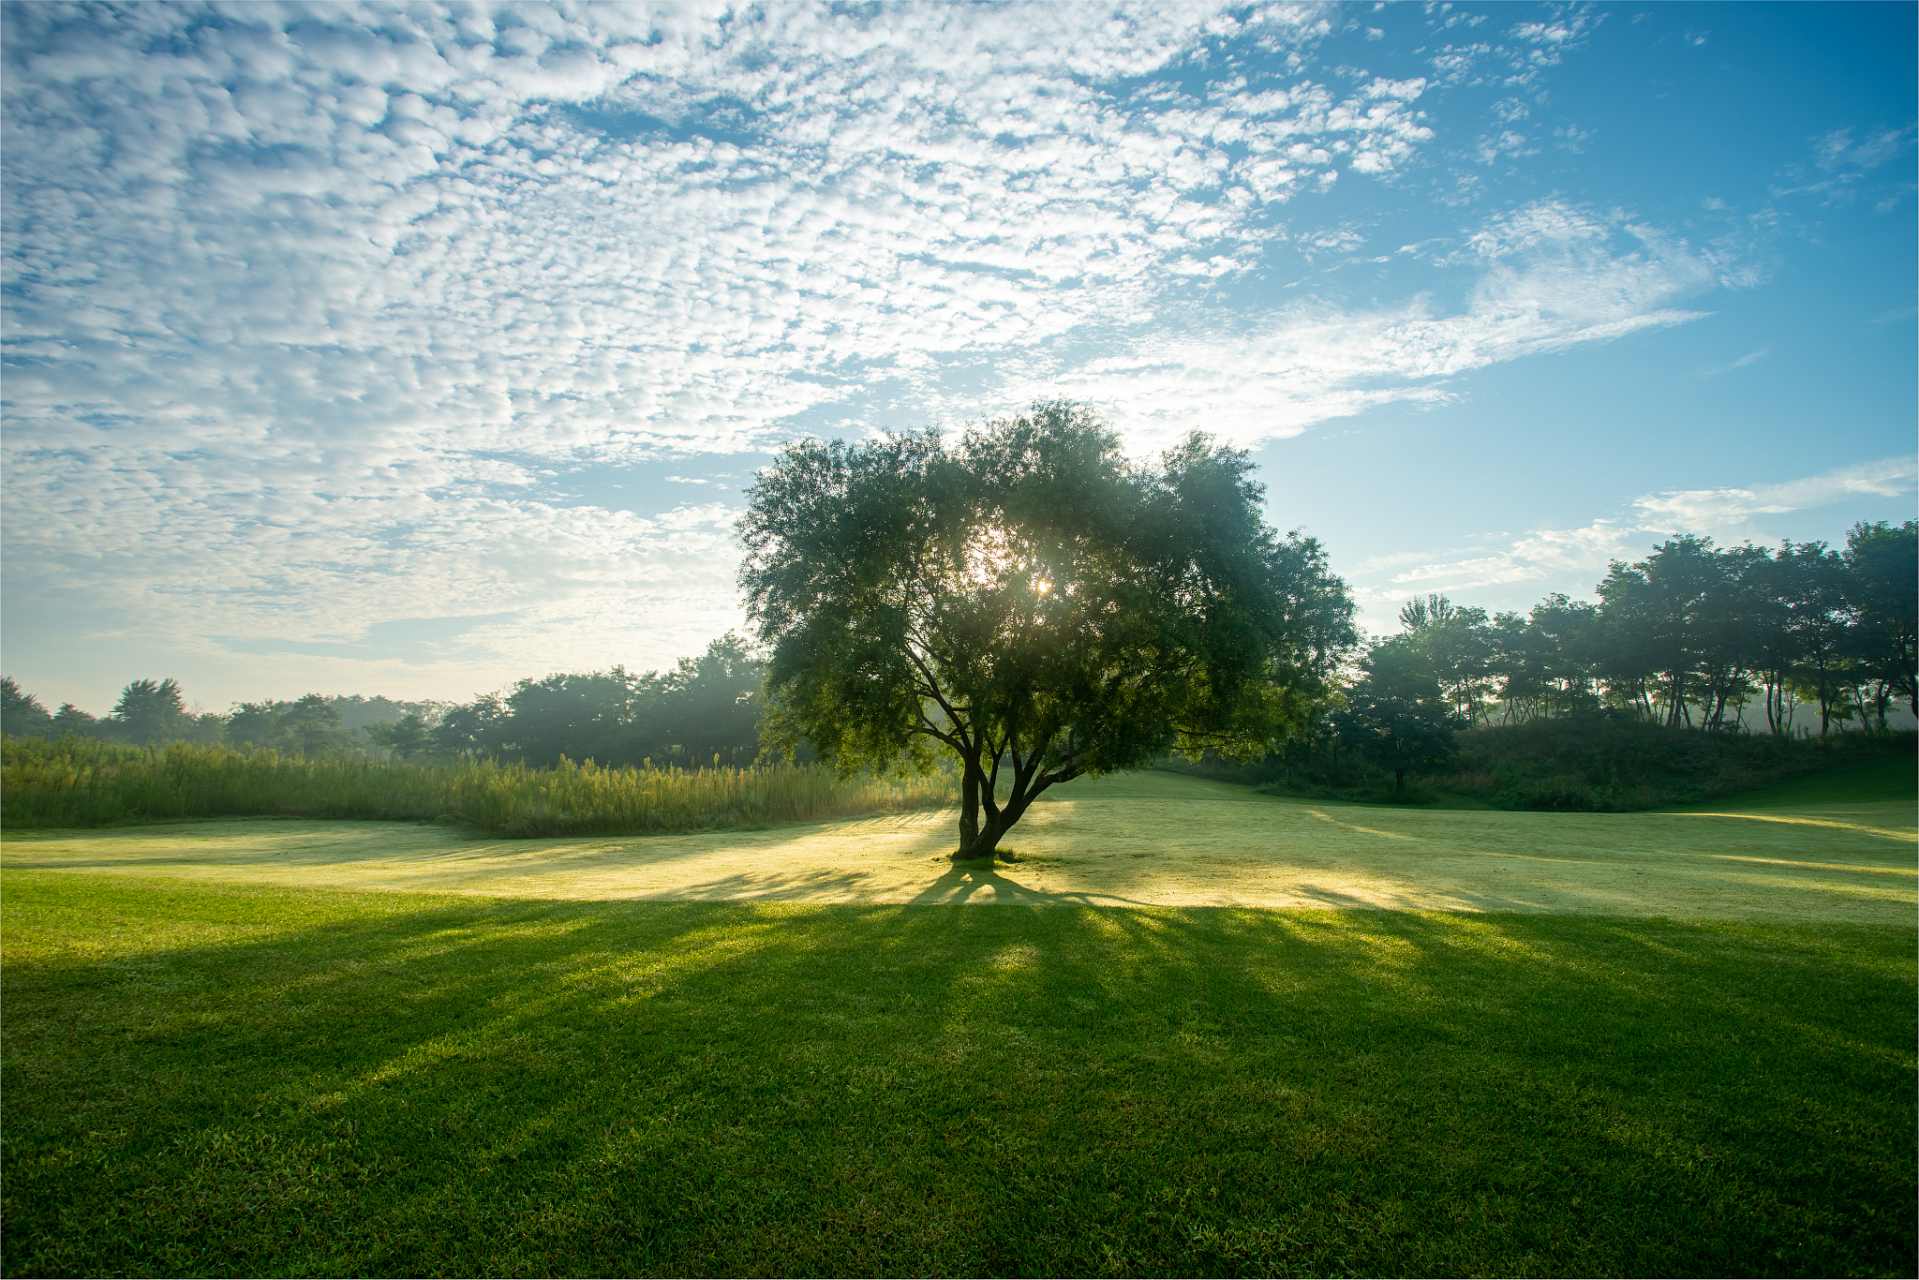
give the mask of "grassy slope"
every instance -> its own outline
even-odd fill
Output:
[[[1428,780],[1441,790],[1476,795],[1501,808],[1570,811],[1630,811],[1692,803],[1735,795],[1786,781],[1873,768],[1889,758],[1903,759],[1910,786],[1918,741],[1910,731],[1885,736],[1842,732],[1829,738],[1807,740],[1763,734],[1704,732],[1608,718],[1541,719],[1515,725],[1486,727],[1457,734],[1458,752],[1448,774]]]
[[[4,898],[4,1266],[6,1273],[1338,1273],[1912,1274],[1914,1251],[1914,930],[1520,915],[538,902],[319,892],[8,870]]]
[[[1890,801],[1912,801],[1919,787],[1914,758],[1907,756],[1893,756],[1858,761],[1840,769],[1792,779],[1698,804],[1685,808],[1750,809],[1774,809],[1854,805]]]

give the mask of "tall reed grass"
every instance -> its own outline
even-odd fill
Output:
[[[148,819],[265,816],[452,821],[508,837],[650,833],[726,828],[945,806],[956,800],[955,780],[944,774],[896,781],[868,776],[843,779],[824,766],[781,764],[743,768],[609,769],[566,761],[551,769],[481,760],[439,764],[415,764],[348,758],[319,758],[176,743],[159,750],[129,747],[69,737],[57,741],[6,739],[0,743],[0,821],[9,828],[91,826]]]

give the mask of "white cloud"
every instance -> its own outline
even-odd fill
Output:
[[[1250,443],[1387,401],[1437,401],[1465,370],[1689,319],[1676,303],[1719,279],[1712,257],[1639,226],[1546,200],[1480,229],[1447,261],[1463,296],[1310,301],[1222,326],[1208,292],[1245,277],[1281,242],[1323,255],[1360,251],[1364,228],[1287,220],[1336,180],[1387,188],[1432,149],[1428,79],[1314,74],[1308,56],[1334,27],[1322,6],[886,5],[865,16],[812,7],[560,6],[5,7],[5,489],[10,589],[127,635],[204,650],[207,637],[356,636],[385,619],[513,614],[476,640],[516,662],[670,658],[687,640],[662,630],[663,613],[714,632],[737,617],[724,508],[651,518],[553,499],[554,467],[762,449],[791,432],[887,406],[899,417],[981,403],[1065,392],[1125,403],[1127,430],[1145,444],[1200,424]],[[1585,31],[1575,14],[1569,39],[1522,33],[1502,48],[1512,75],[1532,75]],[[1201,87],[1189,74],[1224,40],[1244,67]]]
[[[1073,366],[1038,361],[1005,392],[1009,406],[1049,389],[1109,403],[1117,422],[1141,448],[1158,448],[1197,425],[1244,446],[1298,434],[1314,423],[1391,403],[1441,403],[1452,396],[1446,380],[1489,365],[1685,322],[1702,314],[1669,305],[1722,283],[1714,258],[1622,218],[1603,218],[1560,202],[1540,202],[1489,224],[1441,261],[1469,272],[1474,283],[1462,307],[1442,312],[1428,296],[1364,312],[1301,304],[1250,328],[1141,342],[1129,354],[1098,358]]]
[[[1677,532],[1693,531],[1744,536],[1754,517],[1832,505],[1855,496],[1893,497],[1913,491],[1919,472],[1919,458],[1895,457],[1857,465],[1791,481],[1748,488],[1672,491],[1635,498],[1643,529],[1667,528]]]
[[[1903,128],[1870,130],[1863,140],[1855,142],[1852,126],[1834,129],[1812,140],[1811,171],[1803,164],[1789,166],[1783,183],[1773,189],[1776,196],[1811,194],[1823,197],[1823,204],[1845,205],[1870,192],[1880,213],[1890,211],[1914,190],[1909,162],[1904,171],[1881,177],[1873,171],[1909,152],[1919,129],[1909,125]]]
[[[1628,515],[1594,520],[1581,528],[1532,531],[1500,548],[1485,548],[1442,556],[1400,554],[1364,564],[1354,576],[1360,601],[1381,606],[1423,591],[1465,592],[1528,583],[1583,595],[1603,576],[1612,560],[1643,557],[1657,541],[1682,532],[1709,535],[1723,543],[1764,540],[1759,518],[1833,506],[1860,497],[1896,497],[1913,492],[1919,481],[1919,458],[1905,456],[1863,463],[1804,478],[1749,487],[1654,492],[1630,500]]]

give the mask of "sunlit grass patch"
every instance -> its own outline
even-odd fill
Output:
[[[3,911],[5,1260],[7,1273],[1435,1273],[1910,1273],[1913,1268],[1914,930],[1903,928],[1538,915],[1296,911],[535,902],[288,890],[7,871]]]

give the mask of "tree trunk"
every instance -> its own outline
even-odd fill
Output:
[[[956,862],[980,859],[991,859],[996,851],[999,839],[1012,824],[1004,819],[1004,813],[989,815],[986,821],[977,825],[970,839],[963,830],[959,848],[950,856]]]
[[[979,831],[980,775],[975,762],[967,761],[963,763],[962,806],[959,824],[959,849],[964,852],[978,842]]]
[[[1399,768],[1395,770],[1395,795],[1400,794],[1403,790],[1403,780],[1405,772],[1405,768]]]
[[[1016,753],[1011,756],[1013,766],[1010,790],[1004,807],[998,804],[996,795],[997,773],[990,775],[969,761],[969,775],[977,772],[973,794],[977,796],[976,823],[969,831],[966,812],[963,808],[960,846],[950,857],[956,862],[991,858],[997,850],[998,842],[1019,819],[1034,800],[1053,783],[1079,776],[1079,769],[1073,768],[1049,775],[1043,772],[1036,752],[1023,762]]]

